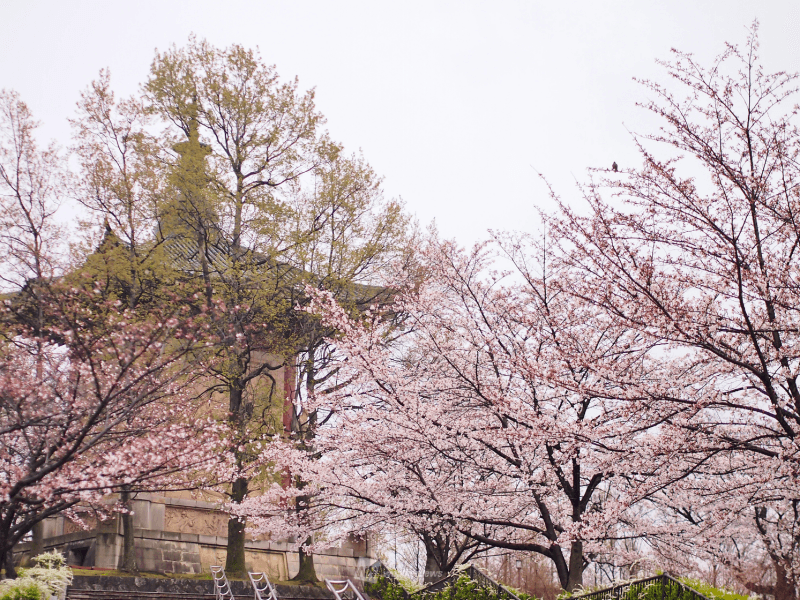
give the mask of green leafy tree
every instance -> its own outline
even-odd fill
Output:
[[[303,389],[312,393],[321,382],[320,367],[324,367],[324,337],[330,333],[294,308],[305,301],[302,289],[309,283],[351,298],[354,305],[366,305],[378,295],[378,288],[365,288],[384,262],[394,257],[409,223],[398,202],[385,202],[380,193],[380,181],[362,158],[346,158],[322,129],[324,119],[314,106],[314,91],[300,92],[297,81],[281,82],[274,68],[264,65],[256,53],[237,45],[222,50],[192,38],[185,48],[173,48],[156,56],[145,89],[151,110],[169,124],[164,151],[169,166],[169,197],[160,204],[159,236],[184,275],[202,289],[206,303],[219,311],[214,330],[221,341],[214,349],[218,359],[210,389],[226,396],[231,437],[229,446],[236,469],[226,482],[231,504],[239,504],[271,475],[257,461],[259,443],[285,430],[279,414],[288,409],[277,373],[286,366],[289,378],[295,373],[296,356],[301,355]],[[245,520],[234,516],[229,519],[226,570],[232,574],[244,572]],[[310,450],[316,416],[312,416],[304,430],[295,418],[293,435]],[[299,579],[316,579],[310,554],[304,554]],[[302,510],[306,497],[296,503]]]
[[[71,122],[73,129],[72,151],[79,165],[78,175],[73,180],[71,192],[75,199],[87,209],[87,218],[83,221],[84,241],[78,245],[75,269],[102,283],[106,294],[122,301],[131,309],[152,303],[163,291],[167,282],[175,279],[164,256],[161,241],[156,234],[158,208],[165,193],[166,180],[158,144],[148,132],[152,120],[141,100],[134,97],[118,102],[111,88],[109,71],[102,70],[99,77],[82,94],[77,106],[77,115]]]

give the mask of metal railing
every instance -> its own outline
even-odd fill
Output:
[[[617,584],[607,588],[583,594],[573,596],[571,600],[703,600],[709,600],[707,597],[671,576],[662,574],[657,576]]]
[[[456,569],[449,575],[430,584],[412,595],[419,595],[436,593],[442,591],[455,584],[459,577],[465,575],[482,587],[494,590],[501,597],[507,598],[510,600],[520,600],[517,596],[507,588],[501,584],[495,581],[476,567],[471,564],[463,568]]]
[[[248,576],[254,589],[254,600],[278,600],[277,594],[275,589],[269,580],[266,574],[262,572],[248,572]]]
[[[326,586],[334,595],[337,600],[366,600],[363,596],[353,584],[350,579],[340,580],[336,580],[324,579]]]
[[[210,567],[214,584],[215,600],[235,600],[231,590],[229,581],[222,566],[212,566]]]

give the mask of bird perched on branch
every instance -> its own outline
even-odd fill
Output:
[[[616,162],[613,162],[611,168],[613,172],[618,172],[618,166]]]

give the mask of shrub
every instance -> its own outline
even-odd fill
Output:
[[[14,580],[7,580],[0,582],[0,600],[48,600],[52,596],[59,596],[71,582],[73,577],[72,570],[66,566],[66,559],[58,552],[54,551],[39,555],[33,558],[34,567],[26,569],[20,569],[20,577]]]
[[[50,589],[44,584],[26,575],[13,580],[6,580],[0,581],[0,600],[47,600],[50,595]]]
[[[24,575],[33,579],[44,585],[47,591],[47,595],[59,595],[72,582],[73,576],[72,570],[66,566],[66,561],[64,556],[60,553],[56,551],[51,551],[37,556],[33,558],[33,562],[36,566],[25,570]]]
[[[749,600],[747,595],[738,594],[729,590],[714,587],[702,581],[688,578],[679,578],[683,583],[694,589],[711,600]]]
[[[501,591],[482,586],[465,574],[461,574],[454,583],[439,592],[414,594],[416,599],[423,600],[509,600],[509,595]],[[404,587],[383,577],[378,577],[376,582],[372,583],[367,591],[371,595],[379,596],[383,600],[407,600],[410,595]],[[516,596],[521,600],[536,600],[535,598],[517,591]]]

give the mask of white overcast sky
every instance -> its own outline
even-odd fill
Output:
[[[42,138],[69,144],[69,118],[79,94],[103,67],[109,67],[118,96],[134,93],[145,79],[155,50],[184,44],[192,32],[221,47],[234,43],[259,48],[263,58],[285,78],[299,77],[301,88],[316,87],[318,108],[326,115],[332,137],[364,155],[385,179],[386,194],[401,197],[424,225],[435,218],[441,232],[466,244],[485,236],[487,229],[536,230],[537,206],[549,209],[547,191],[535,173],[540,170],[568,201],[577,198],[574,181],[586,179],[586,168],[638,163],[629,131],[651,131],[654,125],[635,103],[647,98],[633,77],[667,80],[654,60],[668,58],[670,47],[693,52],[706,63],[722,51],[724,42],[744,43],[747,26],[756,18],[760,20],[761,57],[767,71],[800,71],[800,0],[540,1],[301,1],[69,1],[4,0],[0,5],[0,87],[18,91],[42,123]]]

